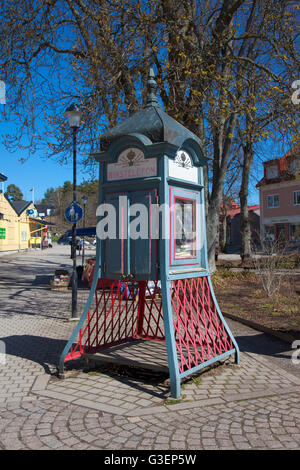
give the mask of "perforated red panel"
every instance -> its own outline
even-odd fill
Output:
[[[203,277],[195,279],[176,280],[171,282],[171,301],[173,313],[173,320],[179,369],[180,373],[184,372],[224,353],[233,349],[232,341],[226,330],[224,325],[219,315],[211,293],[207,278]]]
[[[138,338],[157,340],[164,340],[163,319],[162,310],[161,293],[156,280],[151,288],[146,281],[140,281],[133,283],[116,280],[111,280],[99,279],[95,295],[95,299],[93,307],[89,312],[83,327],[79,331],[77,343],[73,344],[69,352],[66,356],[65,361],[77,358],[83,353],[92,353],[102,349]]]

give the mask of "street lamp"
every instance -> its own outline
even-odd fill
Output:
[[[83,228],[85,228],[85,220],[86,206],[88,198],[89,197],[85,196],[86,195],[82,196],[83,208]],[[82,269],[84,266],[85,248],[85,237],[83,234],[83,239],[82,256]]]
[[[76,104],[71,104],[67,109],[64,114],[68,119],[69,125],[73,132],[73,200],[75,203],[77,198],[76,189],[76,143],[77,131],[80,125],[81,118],[82,114],[80,110]],[[73,260],[72,285],[72,318],[78,318],[77,309],[77,298],[78,278],[76,266],[76,222],[74,222],[72,226],[72,235],[71,256]]]

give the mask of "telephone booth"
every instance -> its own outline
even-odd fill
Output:
[[[211,283],[207,257],[203,178],[203,167],[207,162],[202,153],[199,138],[163,111],[156,96],[156,83],[151,69],[147,85],[148,93],[147,103],[144,108],[101,136],[101,151],[92,155],[99,163],[99,197],[96,258],[92,285],[84,311],[60,358],[60,372],[62,376],[65,362],[83,355],[91,355],[110,350],[118,345],[140,340],[140,347],[147,346],[148,342],[160,342],[165,349],[170,380],[171,397],[179,397],[181,379],[232,354],[239,363],[239,349],[219,309]],[[152,348],[152,354],[160,354],[160,349]]]

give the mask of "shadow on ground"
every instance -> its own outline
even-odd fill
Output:
[[[44,369],[46,374],[54,374],[58,365],[60,355],[66,344],[65,340],[29,335],[13,335],[1,339],[5,344],[7,355],[23,358],[41,365]],[[65,364],[67,372],[83,371],[89,374],[103,373],[114,378],[120,382],[124,382],[133,388],[164,399],[169,390],[166,375],[152,373],[138,368],[133,369],[121,367],[115,364],[87,368],[87,364],[83,360],[79,359]],[[288,354],[291,348],[288,344],[272,338],[264,334],[246,336],[236,336],[237,342],[240,348],[241,352],[253,353],[259,355],[288,359],[292,356]]]
[[[236,336],[235,337],[241,352],[246,352],[267,356],[287,359],[291,358],[291,354],[287,354],[291,351],[292,346],[285,342],[281,341],[266,334],[260,334],[262,333],[254,335]]]
[[[7,355],[18,357],[40,364],[44,369],[46,374],[53,374],[53,369],[57,366],[60,355],[67,341],[50,338],[28,335],[12,335],[1,339],[5,344],[5,351]]]

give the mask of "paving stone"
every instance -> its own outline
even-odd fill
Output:
[[[274,367],[275,357],[263,355],[263,348],[257,355],[247,347],[241,351],[241,366],[227,364],[217,368],[211,374],[201,373],[197,382],[192,380],[185,383],[182,392],[187,398],[171,405],[164,405],[169,389],[133,380],[121,380],[103,375],[91,376],[81,372],[62,381],[54,380],[45,370],[55,370],[57,358],[74,328],[74,324],[67,321],[71,314],[71,291],[56,293],[47,288],[31,285],[30,289],[19,294],[17,285],[6,286],[0,278],[0,294],[3,308],[0,314],[0,337],[4,338],[9,348],[6,367],[0,367],[0,449],[103,449],[120,450],[147,449],[152,450],[177,449],[296,449],[300,447],[300,370],[291,368],[287,358],[285,367]],[[66,247],[56,247],[50,252],[21,254],[12,259],[11,265],[0,265],[1,269],[11,270],[24,278],[26,282],[35,279],[36,273],[51,273],[62,261],[72,266]],[[231,322],[230,326],[237,338],[247,338],[248,343],[255,342],[261,334],[235,322]],[[80,291],[79,308],[83,307],[89,291]],[[26,274],[19,270],[20,266],[25,267]],[[35,269],[30,268],[31,261]]]

